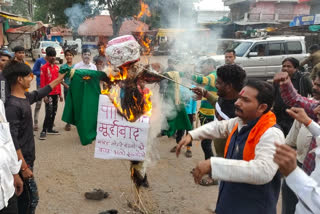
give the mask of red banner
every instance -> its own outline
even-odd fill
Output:
[[[299,3],[308,2],[310,2],[310,0],[299,0]]]

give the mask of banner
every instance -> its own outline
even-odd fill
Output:
[[[146,144],[148,139],[149,123],[150,118],[147,116],[141,116],[137,121],[133,123],[128,121],[117,112],[117,110],[106,95],[100,95],[99,100],[99,104],[97,124],[97,133],[95,147],[95,152],[94,157],[102,159],[123,159],[141,161],[145,160],[146,148]]]

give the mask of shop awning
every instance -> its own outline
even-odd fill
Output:
[[[29,20],[20,16],[19,16],[12,14],[6,12],[0,11],[0,16],[4,17],[5,18],[21,22],[24,22],[25,24],[29,23],[27,24],[36,24]]]

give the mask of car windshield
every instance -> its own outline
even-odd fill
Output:
[[[44,42],[44,44],[43,42],[41,46],[46,48],[47,47],[51,46],[52,47],[56,48],[60,47],[60,45],[54,42]]]
[[[228,49],[234,49],[236,53],[236,56],[241,57],[244,55],[251,46],[252,44],[252,42],[235,41],[231,44],[230,45]]]

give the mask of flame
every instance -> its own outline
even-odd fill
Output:
[[[147,116],[151,117],[152,108],[152,104],[151,99],[150,99],[152,95],[152,91],[150,89],[149,93],[144,96],[144,111]]]
[[[150,54],[151,51],[150,46],[151,40],[147,37],[145,37],[143,30],[144,26],[144,24],[142,21],[141,24],[138,26],[137,31],[139,34],[137,39],[139,42],[144,48],[143,54],[146,55]],[[149,6],[141,0],[140,1],[141,9],[138,15],[137,17],[136,15],[136,19],[140,20],[144,15],[148,16],[149,18],[151,15],[151,13],[149,9]]]
[[[142,1],[140,1],[141,9],[137,17],[135,18],[139,19],[143,16],[145,15],[149,17],[151,16],[151,11],[150,13],[149,6],[147,4]]]
[[[107,95],[108,95],[110,99],[113,104],[118,110],[128,121],[132,122],[136,121],[138,115],[137,116],[133,114],[133,112],[130,107],[129,109],[129,113],[128,115],[127,111],[122,109],[120,102],[118,99],[119,98],[118,96],[120,88],[114,88],[110,91],[109,89],[103,90],[101,92],[102,94]],[[135,102],[135,106],[139,106],[143,105],[142,109],[143,113],[143,115],[145,115],[149,117],[151,116],[152,108],[152,104],[151,99],[152,93],[150,90],[148,93],[143,95],[143,103],[138,103],[138,101],[136,97],[134,95],[133,98]]]
[[[115,75],[112,74],[111,69],[109,73],[109,78],[111,82],[114,82],[118,80],[123,80],[127,79],[128,73],[128,68],[125,66],[121,66],[121,68],[120,72],[119,72]]]

